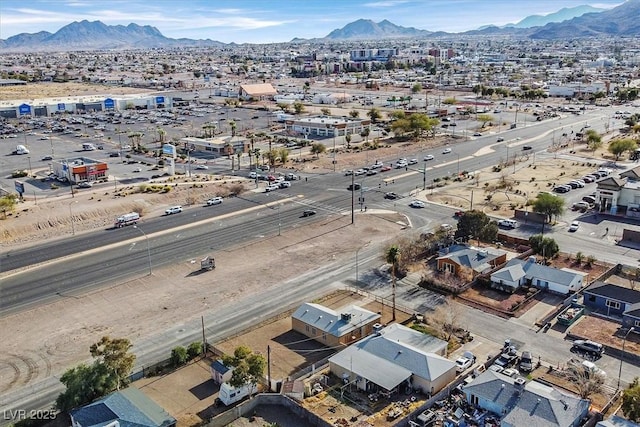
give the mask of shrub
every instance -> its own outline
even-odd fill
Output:
[[[201,342],[197,341],[190,344],[187,349],[188,359],[190,360],[195,358],[201,354],[203,349],[203,346]]]
[[[177,367],[185,364],[188,360],[188,356],[187,349],[181,346],[179,346],[172,349],[171,354],[171,362],[174,367]]]

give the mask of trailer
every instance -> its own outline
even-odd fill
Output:
[[[557,316],[557,323],[565,326],[569,326],[573,324],[577,320],[581,317],[584,312],[584,306],[576,303],[572,303]]]
[[[138,220],[140,219],[140,215],[136,212],[132,212],[123,215],[117,218],[114,224],[114,228],[121,228],[129,225],[133,225],[137,224]]]
[[[228,406],[241,400],[257,392],[257,387],[252,384],[246,384],[238,388],[233,387],[229,383],[225,382],[220,387],[218,400],[225,406]]]

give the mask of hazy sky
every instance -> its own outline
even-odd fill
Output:
[[[324,37],[333,30],[357,19],[371,19],[377,22],[386,19],[398,25],[432,31],[460,32],[475,29],[483,25],[515,23],[530,15],[547,15],[563,8],[588,4],[595,7],[610,8],[620,4],[623,0],[474,0],[98,0],[0,0],[0,38],[4,39],[23,32],[32,33],[43,31],[54,32],[73,21],[98,20],[110,25],[134,23],[155,26],[163,35],[173,38],[211,39],[224,42],[251,43],[285,42],[297,37],[305,38]]]

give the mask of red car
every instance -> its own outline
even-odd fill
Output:
[[[391,166],[384,166],[379,170],[382,172],[388,171],[392,169]]]
[[[463,211],[457,211],[454,213],[454,217],[458,218],[463,216],[465,212]]]
[[[271,182],[276,180],[276,177],[272,175],[268,175],[267,177],[268,181],[272,181]]]

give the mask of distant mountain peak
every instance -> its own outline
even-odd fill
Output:
[[[509,24],[504,27],[525,28],[540,27],[550,23],[557,23],[569,20],[586,14],[587,13],[597,13],[605,11],[606,9],[598,8],[587,5],[581,5],[570,8],[563,8],[556,12],[545,15],[532,15],[525,18],[515,24]]]
[[[369,19],[359,19],[350,23],[339,29],[334,30],[325,37],[325,39],[340,40],[375,39],[392,38],[404,38],[425,36],[431,34],[431,32],[410,27],[405,27],[399,26],[385,19],[377,23]]]

